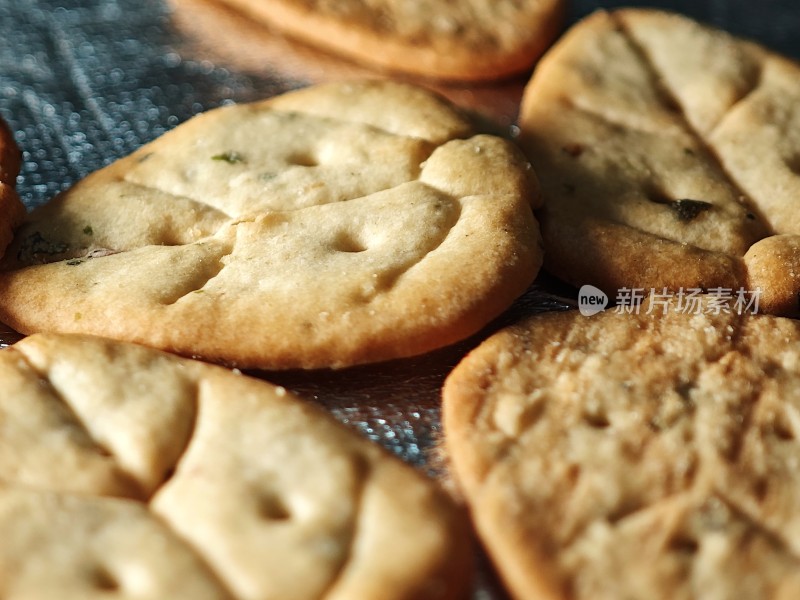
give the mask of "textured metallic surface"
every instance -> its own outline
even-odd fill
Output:
[[[199,112],[225,104],[256,100],[317,81],[366,75],[368,71],[278,37],[208,0],[73,0],[0,0],[0,115],[8,121],[25,156],[17,188],[28,207],[36,207],[78,179],[128,153]],[[439,390],[446,374],[470,348],[495,328],[527,314],[564,306],[548,293],[567,293],[545,276],[504,316],[475,338],[427,356],[387,364],[332,372],[258,374],[329,407],[333,414],[411,463],[438,477],[447,472],[436,450],[439,434]],[[639,1],[638,5],[672,8],[763,43],[796,58],[800,58],[800,4],[795,0],[675,0],[671,2]],[[451,99],[495,121],[500,129],[511,129],[526,77],[513,81],[482,87],[435,87]],[[487,599],[504,597],[485,567],[480,572],[474,598]],[[631,3],[575,1],[570,4],[570,22],[600,7],[610,8]],[[0,343],[12,343],[18,336],[0,326]]]

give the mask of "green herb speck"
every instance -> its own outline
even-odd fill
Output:
[[[89,236],[93,235],[93,230],[91,226],[92,225],[86,225],[83,230],[83,232],[84,234]]]
[[[84,262],[84,260],[79,258],[74,258],[76,259],[71,259],[66,261],[66,264],[70,266],[74,266],[79,265]]]
[[[212,160],[220,161],[224,161],[230,164],[233,164],[245,162],[243,156],[239,153],[235,151],[229,151],[212,156]]]

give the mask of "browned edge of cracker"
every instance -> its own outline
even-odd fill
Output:
[[[525,345],[525,331],[523,322],[504,329],[486,340],[466,356],[446,378],[442,391],[442,426],[444,433],[444,446],[453,472],[456,485],[472,498],[470,514],[479,537],[489,552],[489,556],[499,576],[514,597],[542,600],[564,600],[559,585],[550,575],[549,558],[528,543],[523,532],[510,523],[505,530],[513,539],[495,543],[492,522],[503,521],[503,515],[487,515],[475,506],[481,504],[481,490],[484,480],[492,470],[493,463],[474,451],[470,438],[473,424],[482,408],[484,394],[491,387],[496,368],[485,356],[493,350],[499,351],[508,346]],[[558,320],[568,319],[573,311],[550,313],[546,317]],[[530,570],[522,565],[540,565],[540,569]],[[486,508],[497,510],[497,503],[489,503]]]
[[[382,70],[433,79],[476,83],[504,79],[530,69],[558,35],[566,13],[564,0],[541,0],[539,9],[526,24],[529,30],[527,40],[511,50],[486,49],[482,52],[468,49],[455,37],[427,43],[404,39],[356,22],[330,18],[300,3],[275,0],[268,2],[248,0],[222,0],[229,5],[290,37],[335,53],[350,60]]]

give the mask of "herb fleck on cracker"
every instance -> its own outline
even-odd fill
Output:
[[[688,199],[681,199],[669,204],[670,208],[674,211],[678,219],[683,222],[688,222],[693,220],[701,213],[710,209],[713,205],[710,203],[703,201]]]
[[[93,235],[93,230],[91,226],[92,225],[86,225],[83,230],[83,232],[84,234],[89,236]]]
[[[242,163],[245,162],[243,155],[235,151],[228,151],[223,153],[217,154],[211,157],[213,161],[214,160],[219,161],[224,161],[230,164]]]
[[[677,219],[683,222],[688,222],[693,220],[701,213],[712,208],[712,204],[705,201],[690,199],[685,199],[673,200],[662,194],[656,193],[651,193],[648,199],[652,202],[668,206],[673,212]]]

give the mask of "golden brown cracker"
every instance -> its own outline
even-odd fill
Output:
[[[537,181],[529,163],[511,143],[494,136],[477,134],[471,122],[447,102],[419,88],[390,82],[362,82],[311,87],[257,104],[226,107],[199,116],[131,155],[93,174],[30,215],[20,231],[0,274],[0,317],[21,332],[50,331],[88,333],[133,341],[178,353],[259,368],[338,367],[424,353],[471,335],[500,313],[533,281],[541,261],[540,239],[532,209],[539,201]]]
[[[563,18],[564,4],[562,0],[469,0],[458,2],[439,0],[423,3],[392,0],[373,0],[369,2],[345,0],[224,0],[225,3],[287,35],[376,68],[431,78],[467,81],[479,81],[499,79],[528,70],[557,34]]]
[[[477,529],[515,598],[596,599],[632,597],[663,598],[787,598],[800,591],[800,445],[800,323],[779,317],[718,312],[708,299],[695,310],[678,310],[678,305],[641,307],[639,314],[607,312],[587,318],[574,311],[536,316],[491,337],[463,360],[445,382],[443,416],[447,449],[470,506]]]
[[[471,549],[463,515],[436,485],[379,447],[282,388],[227,370],[142,347],[101,338],[49,334],[31,336],[0,352],[0,385],[15,395],[3,400],[0,448],[0,589],[6,597],[102,597],[112,589],[122,597],[175,598],[376,599],[459,599],[470,584]]]
[[[798,211],[796,199],[800,191],[796,160],[800,149],[800,66],[761,47],[673,13],[632,9],[596,13],[573,27],[542,61],[526,89],[520,116],[522,144],[541,176],[545,204],[540,214],[548,267],[553,273],[575,285],[594,284],[613,296],[620,288],[669,289],[720,287],[763,291],[763,311],[790,316],[800,314],[800,265],[797,261]]]

